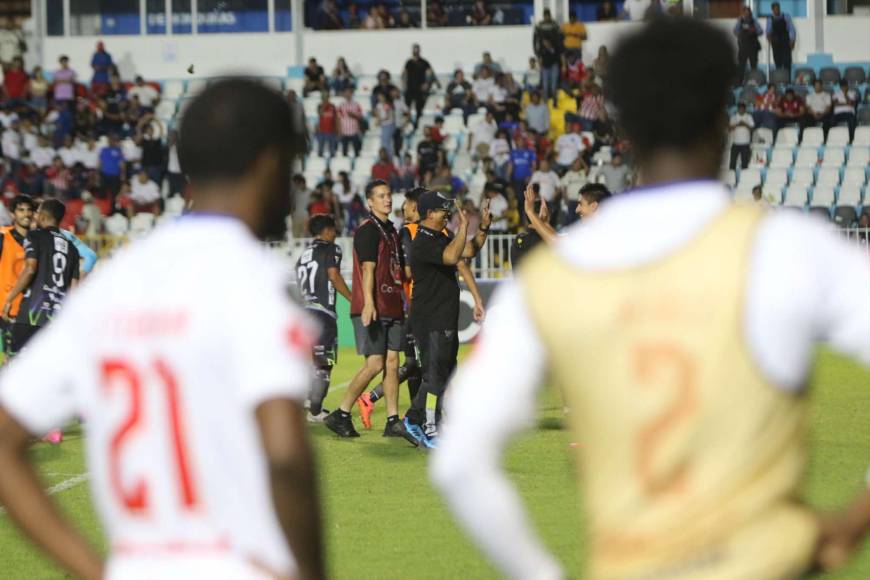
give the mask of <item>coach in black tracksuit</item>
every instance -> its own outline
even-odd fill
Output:
[[[454,237],[445,228],[451,212],[456,206],[454,201],[435,191],[426,191],[420,197],[417,205],[421,219],[418,232],[411,245],[411,267],[414,283],[411,310],[411,324],[416,343],[420,352],[423,382],[406,416],[408,421],[421,427],[425,422],[426,397],[430,393],[437,397],[436,422],[440,419],[441,399],[448,380],[457,363],[460,290],[457,275],[457,264],[465,258],[473,258],[484,244],[491,219],[488,208],[483,208],[480,229],[472,240],[467,240],[468,219],[460,209],[460,225]]]

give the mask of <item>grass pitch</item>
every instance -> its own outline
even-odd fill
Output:
[[[426,455],[397,440],[382,438],[380,429],[385,421],[383,404],[378,406],[374,419],[375,428],[356,440],[339,440],[319,424],[310,429],[318,454],[330,577],[349,580],[494,578],[498,576],[454,525],[439,497],[434,494],[426,476]],[[823,352],[818,357],[813,376],[812,455],[804,493],[811,505],[831,509],[846,502],[861,486],[870,458],[870,373],[848,361]],[[541,395],[539,428],[513,443],[505,465],[519,487],[542,536],[574,578],[578,577],[583,557],[581,511],[571,472],[567,432],[561,429],[561,404],[551,391]],[[19,536],[7,515],[0,515],[0,580],[48,580],[67,577]],[[37,444],[31,452],[49,489],[85,473],[82,432],[74,428],[60,447]],[[86,484],[81,483],[53,494],[60,506],[95,545],[103,545],[100,527],[92,510]],[[361,361],[351,350],[343,348],[326,406],[333,409]],[[870,577],[870,544],[866,544],[848,569],[825,578],[843,580],[865,580]]]

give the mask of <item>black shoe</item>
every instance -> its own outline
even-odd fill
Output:
[[[325,426],[342,438],[347,438],[360,437],[359,433],[355,430],[350,416],[344,417],[340,414],[340,410],[336,410],[328,415],[323,422]]]
[[[401,437],[416,447],[419,443],[406,429],[402,421],[397,419],[396,421],[388,422],[385,428],[383,435],[385,437]]]

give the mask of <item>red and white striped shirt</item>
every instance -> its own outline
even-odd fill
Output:
[[[360,125],[359,120],[350,114],[362,116],[362,110],[359,104],[352,101],[345,101],[338,106],[338,113],[339,127],[338,134],[341,136],[354,136],[359,134],[360,130]]]
[[[603,95],[599,95],[587,94],[582,101],[580,109],[580,117],[587,119],[598,120],[603,116],[604,110],[604,100]]]

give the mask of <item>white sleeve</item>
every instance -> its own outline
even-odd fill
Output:
[[[745,316],[746,333],[750,348],[760,368],[772,382],[788,390],[797,390],[804,386],[816,343],[824,342],[833,349],[870,367],[870,258],[853,244],[845,240],[828,225],[793,212],[778,212],[765,220],[760,228],[752,259]]]
[[[31,434],[40,436],[52,429],[61,427],[80,413],[75,387],[75,379],[79,365],[84,363],[77,349],[80,338],[67,329],[74,328],[68,321],[68,313],[64,311],[32,338],[27,347],[9,363],[0,375],[0,404]]]
[[[430,466],[431,476],[464,529],[506,576],[526,580],[550,580],[564,577],[559,564],[540,541],[523,509],[520,498],[500,467],[505,447],[512,436],[530,425],[537,414],[537,389],[545,373],[545,351],[526,312],[519,286],[513,281],[506,281],[494,297],[479,343],[453,379],[445,401],[446,421]]]
[[[243,403],[253,408],[270,399],[281,398],[304,400],[309,394],[311,371],[310,360],[313,341],[316,336],[316,324],[300,309],[294,305],[276,277],[265,284],[261,278],[255,281],[257,290],[246,294],[245,302],[256,305],[236,319],[231,327],[230,339],[231,345],[227,350],[236,356],[236,378]]]

